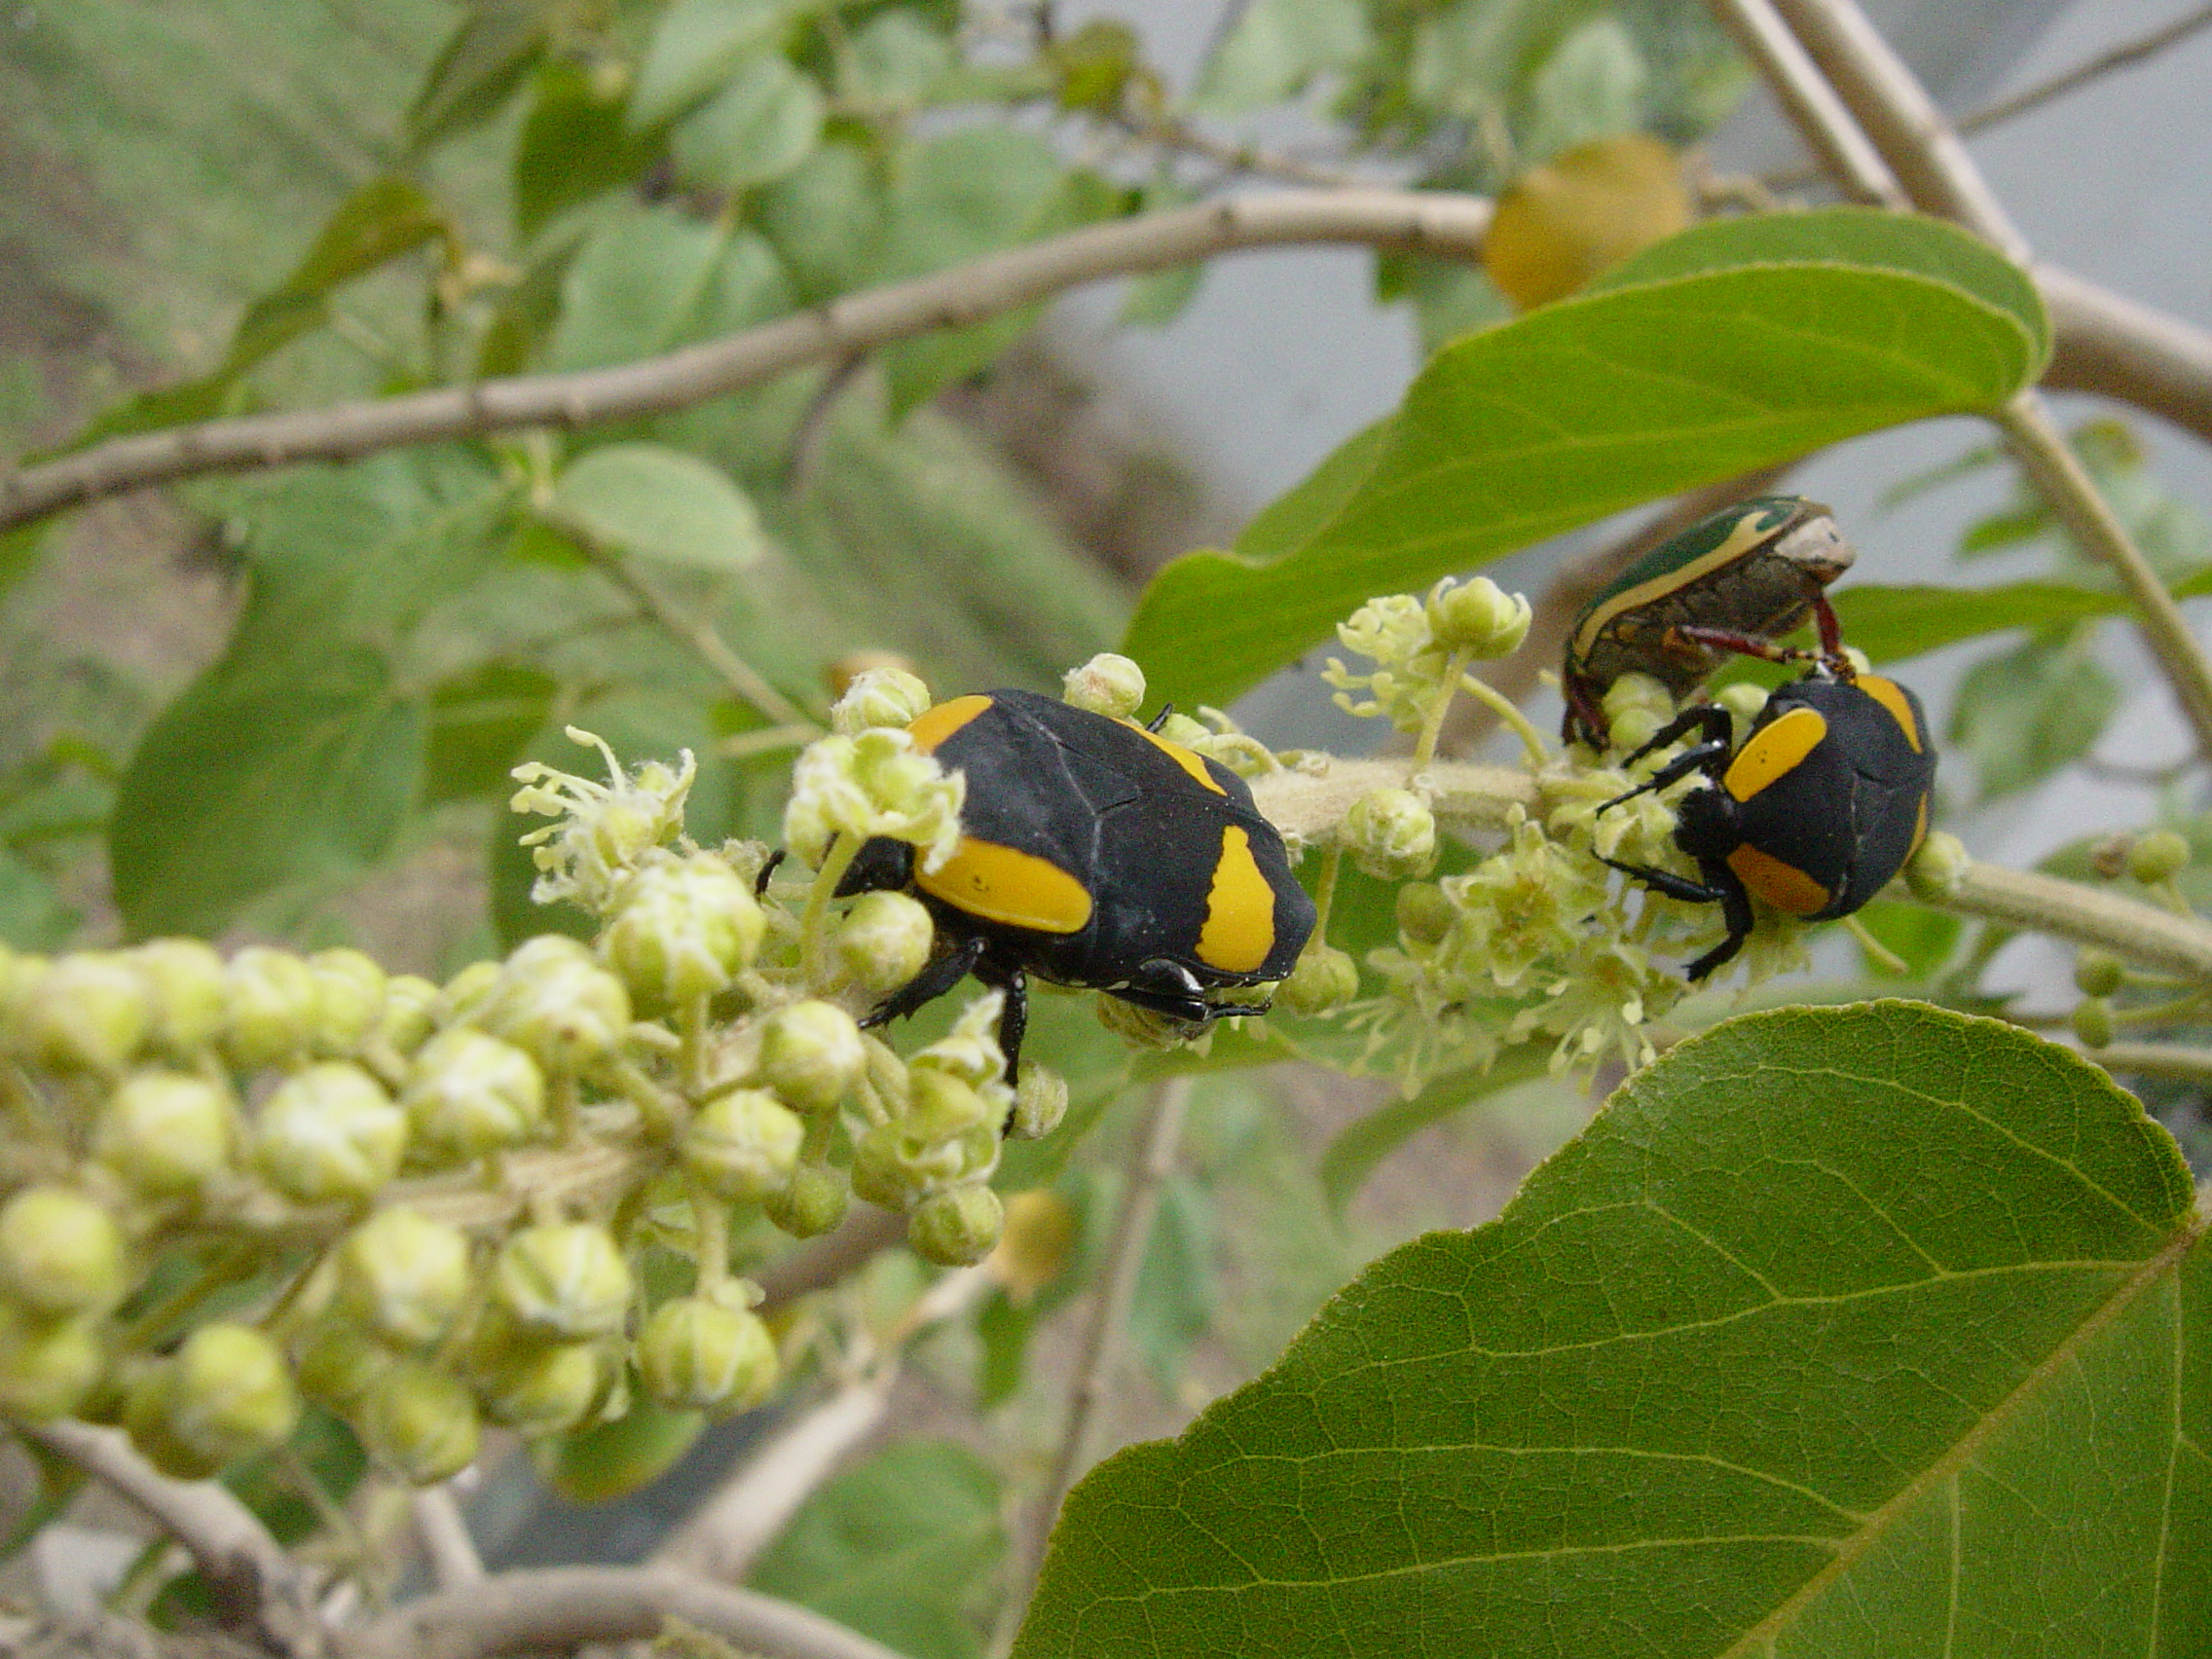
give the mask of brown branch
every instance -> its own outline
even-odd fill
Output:
[[[2054,77],[1961,117],[1956,128],[1962,133],[1972,133],[2021,115],[2116,70],[2135,65],[2212,24],[2212,5],[2204,5],[2177,20],[2114,47]]]
[[[2212,928],[2193,917],[2187,917],[2097,888],[2046,875],[1973,860],[1954,892],[1941,902],[1928,901],[1934,907],[2104,948],[2141,965],[2178,974],[2197,982],[2212,982]]]
[[[326,1650],[325,1633],[313,1609],[312,1588],[300,1569],[260,1521],[228,1490],[213,1482],[179,1482],[158,1472],[131,1446],[122,1431],[70,1420],[17,1426],[18,1432],[96,1477],[149,1516],[183,1546],[212,1590],[222,1623],[250,1635],[268,1649],[294,1659],[313,1659]]]
[[[634,363],[584,372],[518,377],[313,410],[227,419],[107,440],[75,454],[0,475],[0,529],[124,490],[203,474],[349,459],[394,447],[535,426],[572,428],[688,408],[812,362],[833,360],[930,331],[965,326],[1014,311],[1089,281],[1193,263],[1237,249],[1295,244],[1348,243],[1474,258],[1490,222],[1487,200],[1450,193],[1348,190],[1254,194],[1080,229],[917,279],[865,290],[757,328]]]
[[[470,1587],[422,1598],[341,1637],[341,1651],[350,1659],[490,1659],[494,1655],[648,1640],[673,1619],[700,1628],[764,1659],[900,1659],[893,1650],[795,1604],[662,1568],[567,1567],[498,1574]]]
[[[1793,34],[1765,0],[1712,0],[1711,9],[1759,72],[1768,89],[1812,154],[1821,170],[1850,199],[1896,209],[1907,205],[1903,190]]]
[[[1962,223],[2024,268],[2030,259],[2027,243],[1929,94],[1853,0],[1714,0],[1725,10],[1771,11],[1787,22],[1808,56],[1902,186],[1913,207]],[[2212,670],[2172,597],[2066,443],[2039,394],[2030,387],[1992,415],[2024,469],[2080,544],[2110,567],[2132,602],[2137,627],[2162,669],[2204,756],[2212,758]],[[1791,103],[1793,118],[1824,119],[1807,99]],[[1797,73],[1777,59],[1775,72]]]
[[[906,1219],[901,1214],[859,1202],[836,1229],[805,1243],[748,1275],[763,1290],[765,1306],[781,1305],[797,1297],[838,1283],[881,1251],[898,1245],[905,1236]]]
[[[486,1572],[461,1510],[448,1484],[416,1490],[410,1496],[411,1515],[418,1540],[430,1567],[433,1581],[443,1590],[457,1590],[481,1581]]]
[[[2038,264],[2032,272],[2053,323],[2054,352],[2043,383],[2053,389],[2085,391],[2123,401],[2172,422],[2212,443],[2212,333],[2046,264]]]

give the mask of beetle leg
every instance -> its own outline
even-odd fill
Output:
[[[1728,866],[1714,861],[1701,861],[1701,868],[1710,884],[1716,889],[1728,931],[1725,939],[1717,945],[1684,967],[1685,977],[1692,982],[1701,981],[1739,953],[1753,929],[1754,917],[1749,893],[1742,882]]]
[[[1701,745],[1725,742],[1731,734],[1732,726],[1727,711],[1716,704],[1703,703],[1681,711],[1647,741],[1624,759],[1622,769],[1629,768],[1657,751],[1677,741],[1694,729],[1700,733]]]
[[[1592,697],[1590,683],[1579,675],[1569,674],[1563,678],[1562,690],[1566,705],[1563,716],[1562,738],[1564,742],[1586,741],[1591,747],[1603,750],[1608,734],[1607,722],[1598,702]]]
[[[979,934],[957,940],[946,952],[928,963],[917,976],[858,1022],[865,1028],[879,1027],[896,1018],[908,1016],[930,1002],[946,993],[979,964],[988,943]]]
[[[1005,1059],[1005,1077],[1010,1084],[1018,1084],[1019,1053],[1026,1028],[1028,1006],[1025,973],[1017,963],[1007,961],[986,950],[975,966],[974,972],[980,982],[1003,992],[1005,998],[998,1030],[998,1042]]]
[[[1625,761],[1624,767],[1631,766],[1657,749],[1681,737],[1694,727],[1700,730],[1700,741],[1654,773],[1646,782],[1605,802],[1598,810],[1604,812],[1644,793],[1656,792],[1696,771],[1715,776],[1730,756],[1730,719],[1725,709],[1709,703],[1684,711]]]
[[[1692,624],[1679,624],[1669,629],[1671,635],[1710,648],[1784,664],[1821,660],[1822,654],[1799,647],[1785,645],[1763,638],[1734,631]]]
[[[1856,682],[1856,672],[1844,652],[1839,621],[1825,592],[1818,592],[1810,597],[1820,644],[1820,658],[1833,676],[1847,682]]]
[[[1701,882],[1653,866],[1638,865],[1607,859],[1601,859],[1609,866],[1631,876],[1663,895],[1689,903],[1728,903],[1729,895],[1724,887],[1711,882]]]
[[[779,848],[772,852],[756,875],[753,892],[757,900],[765,896],[771,877],[788,856],[786,849]]]
[[[1222,1012],[1204,999],[1203,988],[1188,970],[1171,961],[1156,958],[1141,964],[1130,983],[1108,992],[1121,1000],[1191,1024],[1203,1026]]]
[[[1147,723],[1144,729],[1149,733],[1158,734],[1175,711],[1171,702],[1165,702],[1153,719]]]

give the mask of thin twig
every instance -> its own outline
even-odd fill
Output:
[[[1188,1076],[1162,1082],[1134,1134],[1122,1200],[1071,1388],[1066,1420],[1052,1470],[1021,1535],[1015,1540],[1008,1599],[1003,1609],[994,1649],[1007,1652],[1032,1594],[1054,1522],[1067,1494],[1089,1462],[1099,1411],[1111,1387],[1121,1331],[1127,1319],[1166,1179],[1173,1169],[1192,1086]]]
[[[485,1570],[460,1506],[448,1484],[417,1489],[411,1495],[412,1519],[434,1581],[441,1590],[457,1590],[483,1580]]]
[[[586,541],[585,547],[592,564],[632,598],[643,615],[691,652],[733,694],[774,724],[820,727],[809,716],[736,653],[705,617],[687,613],[639,573],[632,562],[613,550]]]
[[[1714,0],[1725,12],[1756,13],[1771,8],[1786,23],[1917,208],[1957,220],[2024,267],[2029,263],[2029,246],[1935,102],[1853,0]],[[2069,448],[2033,388],[2019,394],[1995,416],[2025,470],[2082,545],[2112,568],[2135,607],[2137,626],[2165,673],[2203,754],[2212,757],[2212,671],[2173,599]],[[1808,122],[1825,119],[1810,99],[1790,101],[1792,118]],[[1838,154],[1840,144],[1830,133],[1820,153]]]
[[[1084,283],[1198,262],[1235,249],[1279,245],[1350,243],[1464,258],[1477,256],[1492,214],[1488,200],[1455,193],[1361,190],[1257,193],[1078,229],[916,279],[868,289],[735,335],[633,363],[575,373],[516,377],[313,410],[227,419],[108,440],[72,455],[0,475],[0,529],[128,489],[202,474],[350,459],[397,446],[535,426],[574,428],[687,408],[814,362],[836,359],[934,330],[964,326],[1015,311]]]
[[[311,1659],[326,1650],[326,1635],[313,1611],[312,1589],[302,1571],[258,1519],[226,1489],[212,1482],[181,1482],[161,1474],[133,1449],[122,1431],[67,1420],[17,1427],[18,1432],[93,1475],[143,1511],[184,1546],[214,1594],[219,1617],[228,1626],[249,1632],[270,1649],[296,1659]]]
[[[2113,1044],[2099,1050],[2081,1050],[2083,1057],[2113,1073],[2171,1079],[2203,1085],[2212,1084],[2212,1050],[2178,1046],[2143,1044]]]
[[[841,397],[852,386],[867,357],[857,351],[834,363],[815,391],[794,429],[785,469],[785,490],[795,498],[809,492],[821,463],[830,433],[830,420]]]
[[[1766,86],[1814,157],[1820,170],[1849,199],[1893,208],[1906,206],[1904,192],[1800,44],[1766,0],[1711,0],[1711,9],[1758,70]]]
[[[2113,47],[2067,71],[1968,114],[1959,120],[1956,128],[1963,135],[1979,131],[2032,110],[2117,70],[2132,66],[2179,43],[2212,23],[2212,4],[2207,4],[2172,22]]]
[[[1117,124],[1133,138],[1209,161],[1235,173],[1268,178],[1310,188],[1341,189],[1382,188],[1351,173],[1309,163],[1293,155],[1250,143],[1219,138],[1173,117],[1118,117]]]
[[[2054,351],[2043,383],[2052,389],[2084,391],[2123,401],[2177,424],[2212,443],[2212,332],[2099,286],[2064,270],[2040,263],[2032,273],[2053,324]]]
[[[801,1606],[665,1568],[567,1567],[498,1574],[470,1587],[420,1599],[344,1636],[343,1652],[350,1659],[490,1659],[494,1655],[648,1640],[674,1619],[695,1626],[767,1659],[900,1659],[891,1649]]]

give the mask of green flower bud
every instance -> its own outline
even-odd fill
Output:
[[[764,1199],[763,1209],[771,1223],[792,1236],[803,1238],[828,1234],[842,1222],[849,1208],[850,1195],[846,1181],[837,1171],[821,1165],[801,1164],[794,1172],[788,1187]]]
[[[255,1160],[268,1180],[286,1196],[303,1202],[366,1199],[396,1176],[407,1140],[407,1117],[369,1074],[349,1062],[327,1062],[309,1067],[277,1088],[263,1106],[255,1130]]]
[[[946,1138],[929,1135],[908,1119],[874,1126],[857,1144],[851,1175],[855,1195],[889,1209],[907,1210],[925,1194],[967,1178],[995,1152],[996,1124],[980,1125]]]
[[[606,1228],[586,1223],[545,1223],[523,1228],[509,1236],[498,1259],[492,1285],[497,1302],[525,1329],[560,1339],[571,1340],[614,1334],[624,1325],[633,1294],[632,1274],[621,1251]]]
[[[1907,863],[1905,874],[1909,889],[1915,896],[1932,903],[1942,902],[1957,893],[1972,861],[1958,837],[1945,831],[1933,831],[1926,836],[1920,848]]]
[[[299,1342],[295,1354],[295,1379],[304,1395],[341,1412],[350,1409],[384,1372],[395,1363],[393,1355],[349,1319],[333,1317],[317,1321]]]
[[[1185,748],[1196,748],[1216,735],[1210,727],[1189,716],[1175,712],[1163,722],[1159,735]]]
[[[2072,1029],[2084,1047],[2094,1050],[2110,1047],[2115,1037],[2115,1027],[2111,1006],[2104,998],[2088,997],[2077,1004],[2072,1013]]]
[[[1147,686],[1145,673],[1132,659],[1111,652],[1096,654],[1081,667],[1063,677],[1063,699],[1071,705],[1111,719],[1131,719],[1144,704]]]
[[[873,727],[906,727],[932,705],[929,688],[916,675],[897,669],[877,667],[865,670],[855,677],[830,712],[832,731],[849,737]]]
[[[433,1012],[435,1025],[445,1028],[476,1019],[499,982],[503,965],[495,961],[478,961],[459,971],[442,988]]]
[[[40,1319],[11,1305],[0,1302],[0,1416],[38,1422],[76,1413],[105,1372],[106,1360],[92,1319]]]
[[[250,1326],[215,1321],[200,1327],[187,1338],[166,1366],[166,1425],[175,1440],[219,1469],[240,1457],[283,1444],[297,1425],[301,1405],[282,1353],[267,1336]]]
[[[1341,831],[1344,847],[1361,870],[1380,879],[1396,880],[1427,874],[1436,857],[1436,826],[1428,805],[1409,790],[1385,787],[1373,790],[1352,802]]]
[[[1009,1137],[1029,1140],[1042,1138],[1055,1128],[1064,1118],[1069,1102],[1069,1088],[1065,1078],[1032,1059],[1023,1066],[1016,1093],[1013,1120],[1006,1131]]]
[[[0,1207],[0,1292],[36,1315],[48,1318],[106,1311],[121,1302],[129,1289],[122,1232],[113,1218],[97,1203],[69,1188],[48,1185],[22,1189]]]
[[[2190,864],[2193,855],[2190,843],[2182,834],[2170,830],[2161,830],[2149,832],[2137,837],[2127,856],[2128,873],[2138,882],[2148,886],[2160,884],[2170,880]]]
[[[1302,953],[1290,976],[1275,990],[1274,1004],[1293,1014],[1312,1016],[1336,1012],[1354,1000],[1359,990],[1358,967],[1346,951],[1315,941]]]
[[[866,994],[878,998],[905,985],[919,974],[929,959],[934,940],[934,926],[927,908],[907,894],[878,890],[862,896],[851,907],[835,933],[834,947],[840,967],[849,980]]]
[[[979,1090],[1003,1078],[1005,1067],[1004,1056],[994,1036],[977,1027],[972,1014],[965,1014],[955,1030],[912,1055],[907,1062],[909,1073],[927,1073],[948,1078]],[[1000,1006],[993,1000],[992,1010]]]
[[[466,1386],[450,1373],[421,1361],[401,1361],[381,1374],[359,1400],[354,1422],[370,1455],[415,1485],[429,1485],[454,1477],[474,1460],[482,1435],[475,1402]]]
[[[769,1091],[747,1088],[717,1096],[695,1113],[682,1140],[682,1157],[685,1169],[711,1193],[723,1199],[756,1202],[787,1186],[798,1162],[804,1135],[804,1123]]]
[[[1430,632],[1439,646],[1449,652],[1465,648],[1478,658],[1500,658],[1518,649],[1526,638],[1533,612],[1528,599],[1505,592],[1488,577],[1478,576],[1463,582],[1446,578],[1429,591],[1424,609]]]
[[[379,1038],[401,1057],[412,1055],[436,1029],[436,1015],[441,992],[430,980],[415,976],[396,976],[387,981],[384,1009],[378,1031]]]
[[[18,1054],[55,1070],[113,1074],[129,1064],[145,1041],[154,1019],[152,989],[129,959],[121,953],[82,952],[64,956],[28,987],[16,1007],[11,1024],[12,1046]]]
[[[465,1304],[470,1282],[470,1244],[461,1230],[402,1205],[381,1211],[350,1235],[338,1252],[344,1305],[387,1341],[400,1347],[422,1347],[440,1339]]]
[[[152,940],[128,954],[151,992],[152,1009],[150,1040],[173,1059],[190,1060],[219,1037],[226,1017],[225,967],[217,951],[203,941],[184,938]]]
[[[224,981],[225,1012],[222,1044],[234,1065],[248,1070],[291,1062],[309,1048],[321,1014],[321,989],[307,963],[287,952],[259,946],[240,950],[226,967]]]
[[[2078,953],[2074,971],[2074,982],[2086,997],[2109,998],[2120,987],[2124,970],[2119,959],[2108,952],[2091,948],[2083,948]]]
[[[239,1137],[236,1107],[228,1092],[200,1076],[151,1069],[129,1075],[101,1108],[92,1138],[92,1154],[129,1187],[151,1198],[199,1190],[227,1169]]]
[[[720,991],[756,960],[765,923],[749,884],[719,855],[703,853],[649,865],[639,870],[623,891],[620,905],[600,942],[600,954],[643,1006],[667,1009]]]
[[[593,1341],[552,1344],[516,1339],[502,1320],[486,1321],[498,1335],[469,1344],[467,1362],[479,1401],[493,1421],[533,1438],[577,1426],[593,1414],[608,1383],[603,1345]]]
[[[1634,753],[1675,716],[1675,699],[1663,682],[1638,671],[1620,675],[1604,694],[1600,702],[1607,721],[1610,749],[1617,753]]]
[[[444,1031],[424,1044],[413,1061],[399,1098],[424,1155],[435,1161],[461,1161],[527,1142],[537,1133],[545,1114],[545,1084],[537,1065],[522,1049],[463,1025]]]
[[[986,1185],[967,1184],[937,1193],[924,1199],[910,1217],[907,1238],[908,1246],[925,1260],[946,1267],[970,1266],[983,1259],[997,1243],[1004,1225],[1004,1206],[997,1193]]]
[[[549,1074],[576,1073],[614,1051],[631,1023],[631,1003],[621,981],[595,964],[586,946],[565,936],[545,935],[527,941],[510,954],[477,1018],[485,1029],[529,1051]]]
[[[635,1357],[645,1392],[662,1406],[724,1414],[750,1409],[765,1399],[776,1383],[779,1367],[775,1346],[763,1322],[749,1309],[726,1307],[700,1295],[667,1302],[648,1318],[636,1344]]]
[[[856,1020],[843,1010],[825,1001],[809,1000],[787,1005],[769,1016],[762,1031],[757,1066],[760,1080],[795,1111],[810,1115],[830,1113],[842,1102],[866,1067],[866,1053]]]
[[[383,969],[364,953],[345,947],[318,952],[307,963],[317,989],[317,1015],[312,1040],[317,1052],[331,1056],[349,1056],[358,1051],[360,1045],[381,1022],[387,980]]]
[[[910,1138],[935,1143],[953,1139],[980,1126],[1002,1123],[1005,1115],[1004,1103],[987,1100],[977,1088],[950,1072],[922,1067],[917,1064],[909,1067],[910,1100],[903,1124]]]
[[[1447,937],[1453,927],[1457,911],[1440,886],[1429,882],[1408,882],[1398,888],[1394,902],[1395,917],[1401,934],[1407,941],[1417,945],[1433,946]]]
[[[1751,724],[1763,710],[1770,694],[1768,689],[1753,682],[1742,682],[1720,688],[1712,699],[1727,710],[1731,718],[1734,734],[1739,742],[1748,733]]]
[[[1112,996],[1101,995],[1094,1000],[1095,1012],[1101,1025],[1132,1046],[1149,1051],[1162,1051],[1175,1048],[1193,1040],[1195,1034],[1192,1026],[1169,1015],[1145,1009]]]

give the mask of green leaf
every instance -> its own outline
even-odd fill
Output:
[[[989,1602],[1005,1548],[997,1477],[972,1451],[947,1442],[911,1440],[890,1446],[871,1459],[830,1480],[807,1502],[754,1567],[750,1588],[803,1604],[913,1659],[979,1659],[986,1649],[978,1615]]]
[[[79,912],[65,903],[51,876],[5,847],[0,847],[0,941],[19,950],[49,952],[63,948],[74,936],[81,919]]]
[[[772,251],[752,232],[698,221],[666,204],[627,211],[600,226],[570,267],[563,287],[563,301],[549,354],[554,368],[569,369],[618,364],[769,319],[787,310],[792,297]]]
[[[2024,278],[1982,243],[1936,223],[1852,209],[1701,225],[1618,266],[1598,288],[1456,342],[1436,356],[1413,386],[1366,477],[1335,517],[1288,546],[1191,554],[1171,564],[1149,585],[1123,647],[1154,673],[1157,690],[1180,704],[1221,704],[1317,642],[1369,596],[1412,589],[1648,498],[1785,460],[1852,435],[1941,413],[1992,409],[2033,378],[2044,356],[2045,322]],[[1340,481],[1357,457],[1340,451],[1323,467]]]
[[[442,139],[484,124],[495,115],[519,84],[541,47],[554,7],[551,0],[473,0],[432,65],[403,124],[412,149],[419,153]]]
[[[2016,1651],[2182,1655],[2211,1616],[2212,1248],[2173,1141],[2096,1068],[2012,1027],[1908,1003],[1749,1014],[1684,1043],[1629,1083],[1582,1135],[1539,1168],[1497,1221],[1470,1233],[1435,1233],[1382,1258],[1329,1305],[1270,1373],[1205,1411],[1181,1438],[1125,1450],[1083,1481],[1064,1508],[1016,1656],[1504,1654],[1552,1656],[2005,1654]]]
[[[1341,1216],[1377,1165],[1418,1132],[1474,1106],[1488,1095],[1546,1074],[1552,1045],[1532,1043],[1505,1051],[1487,1071],[1455,1071],[1433,1079],[1416,1094],[1387,1103],[1352,1122],[1331,1140],[1316,1172],[1333,1210]]]
[[[2088,635],[2078,633],[2058,640],[2031,639],[2010,650],[1974,664],[1961,680],[1948,735],[1950,748],[1974,759],[1981,798],[1986,800],[2025,789],[2090,751],[2118,707],[2120,689],[2093,657]]]
[[[850,77],[845,89],[855,97],[896,107],[917,107],[930,101],[936,89],[957,65],[957,52],[945,35],[906,10],[897,9],[881,13],[853,34],[850,56],[840,68]]]
[[[2125,605],[2118,596],[2055,581],[2026,581],[1980,589],[1915,586],[1851,585],[1835,593],[1835,611],[1849,641],[1878,663],[1915,656],[1970,638],[2015,628],[2054,629],[2120,611]]]
[[[1206,1192],[1188,1175],[1177,1171],[1163,1184],[1158,1213],[1128,1310],[1128,1337],[1162,1389],[1170,1391],[1192,1343],[1206,1330],[1215,1307],[1212,1206]]]
[[[1255,0],[1233,15],[1235,19],[1202,69],[1194,100],[1200,108],[1221,115],[1244,113],[1274,104],[1300,92],[1317,75],[1350,64],[1369,48],[1366,9],[1356,0]]]
[[[624,1417],[531,1443],[532,1460],[541,1479],[560,1496],[575,1504],[603,1504],[636,1492],[669,1470],[706,1428],[704,1413],[664,1408],[636,1392],[634,1384],[632,1402]]]
[[[647,560],[719,573],[732,573],[757,564],[763,549],[762,532],[750,499],[719,470],[697,457],[656,444],[631,443],[595,448],[569,465],[557,476],[547,516],[565,530],[603,546]]]
[[[633,135],[625,125],[620,99],[602,99],[589,73],[579,64],[558,59],[540,66],[514,154],[511,178],[516,235],[527,241],[564,209],[593,200],[641,176],[658,153],[658,145]]]
[[[209,418],[219,412],[226,396],[241,377],[276,351],[327,321],[330,292],[429,242],[452,237],[454,228],[444,210],[410,180],[388,175],[362,186],[340,204],[284,284],[254,302],[240,321],[221,364],[207,376],[135,396],[102,413],[70,443],[73,449],[102,438]]]
[[[772,245],[803,300],[816,304],[869,281],[880,267],[887,211],[885,194],[873,159],[853,143],[831,141],[821,146],[793,174],[764,189],[747,205],[763,238]]]
[[[633,131],[642,131],[665,123],[707,96],[741,60],[772,40],[786,23],[788,7],[775,0],[680,0],[665,13],[655,31],[630,100],[628,120]]]
[[[453,800],[498,797],[501,808],[514,787],[510,774],[531,739],[547,724],[558,684],[548,674],[530,664],[494,660],[438,688],[432,699],[424,791],[425,807]]]
[[[1547,161],[1572,146],[1640,129],[1646,101],[1650,76],[1644,57],[1628,26],[1618,17],[1601,16],[1587,20],[1569,32],[1531,79],[1528,134],[1521,150],[1524,166]]]
[[[1959,915],[1899,901],[1879,900],[1859,910],[1857,920],[1878,942],[1906,964],[1902,975],[1861,947],[1866,973],[1878,978],[1903,978],[1921,981],[1933,979],[1953,957],[1964,929]]]
[[[681,122],[670,134],[671,154],[680,179],[701,189],[729,192],[749,190],[786,176],[797,168],[821,140],[826,103],[815,82],[779,56],[767,55],[748,61],[713,99]]]
[[[427,723],[424,703],[397,690],[383,657],[369,648],[332,644],[277,673],[257,672],[254,665],[219,664],[162,713],[142,740],[123,778],[109,842],[116,902],[132,937],[221,933],[252,900],[285,885],[344,878],[373,864],[388,850],[414,800],[422,771]]]

